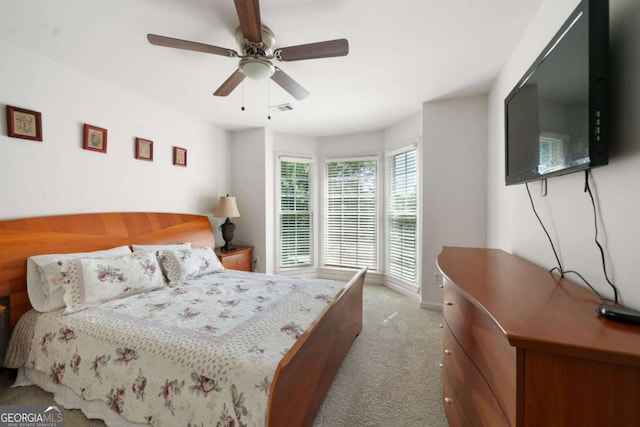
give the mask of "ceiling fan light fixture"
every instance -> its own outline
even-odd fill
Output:
[[[269,60],[263,58],[257,57],[249,57],[240,59],[239,68],[245,75],[247,77],[254,80],[260,80],[269,78],[275,73],[275,68]]]

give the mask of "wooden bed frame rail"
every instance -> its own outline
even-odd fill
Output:
[[[296,342],[279,363],[272,382],[272,388],[281,390],[270,395],[267,425],[271,427],[290,426],[311,426],[314,419],[348,350],[362,329],[362,318],[363,285],[367,269],[365,268],[358,272],[319,317]]]

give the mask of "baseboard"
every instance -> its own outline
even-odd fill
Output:
[[[420,301],[420,294],[417,293],[400,286],[388,282],[383,285],[395,291],[411,298],[417,301]]]
[[[439,304],[427,302],[421,302],[420,305],[421,308],[430,310],[435,311],[442,312],[442,304]]]

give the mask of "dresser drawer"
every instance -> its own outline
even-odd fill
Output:
[[[454,284],[446,283],[444,290],[444,299],[443,314],[446,323],[460,345],[482,373],[488,385],[492,389],[511,425],[516,425],[516,355],[515,348],[510,345],[505,335],[491,317],[460,293]]]
[[[498,427],[508,427],[510,424],[494,394],[478,369],[462,349],[449,329],[446,326],[443,330],[443,342],[444,352],[443,356],[444,374],[448,379],[456,397],[466,414],[475,426]]]
[[[442,374],[443,396],[443,404],[447,420],[449,427],[466,427],[472,425],[461,404],[454,390],[447,372],[443,370]]]

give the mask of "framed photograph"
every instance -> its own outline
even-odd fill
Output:
[[[84,136],[83,149],[107,153],[107,129],[102,128],[88,124],[84,124]]]
[[[135,138],[135,158],[138,159],[148,161],[153,161],[153,141],[148,140],[140,138]]]
[[[183,166],[187,166],[187,150],[183,148],[177,147],[173,147],[173,163],[174,165]]]
[[[7,105],[6,108],[7,118],[8,136],[18,138],[38,141],[42,141],[42,128],[41,113]]]

